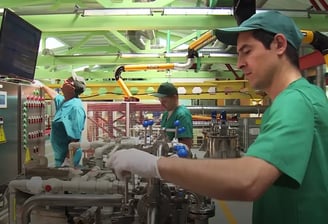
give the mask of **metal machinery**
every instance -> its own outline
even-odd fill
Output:
[[[185,224],[194,223],[207,224],[215,212],[215,205],[212,199],[203,196],[158,179],[144,179],[137,176],[125,181],[118,181],[113,173],[105,166],[105,162],[110,156],[113,151],[125,148],[136,148],[160,156],[169,156],[192,157],[196,159],[202,159],[188,152],[185,147],[176,140],[168,141],[165,132],[169,131],[177,133],[185,130],[176,121],[176,129],[167,130],[161,129],[156,120],[147,119],[135,124],[135,112],[128,113],[137,109],[133,106],[139,102],[126,102],[118,108],[121,113],[126,112],[126,116],[122,118],[127,124],[131,124],[130,130],[120,137],[106,136],[102,141],[97,131],[98,138],[92,138],[91,142],[71,143],[68,150],[72,153],[76,147],[82,147],[84,154],[81,169],[65,168],[52,168],[48,166],[47,160],[43,155],[33,156],[33,160],[24,163],[24,169],[19,176],[15,175],[11,176],[7,191],[7,198],[2,202],[10,205],[6,215],[8,220],[2,223],[16,224],[29,223],[109,223],[181,223]],[[214,158],[220,157],[214,154],[224,147],[241,150],[241,146],[237,148],[240,136],[240,127],[235,121],[228,120],[224,125],[219,122],[203,123],[202,127],[209,127],[206,133],[214,137],[208,142],[213,142],[212,146],[207,145],[209,157]],[[193,112],[199,114],[205,111],[220,111],[224,109],[227,113],[238,112],[238,108],[240,113],[261,113],[264,109],[260,107],[241,108],[243,107],[215,107],[201,108],[194,107],[189,109]],[[153,107],[145,107],[147,111],[160,108]],[[230,157],[237,157],[239,151],[235,151]],[[231,138],[232,145],[224,144]],[[229,121],[235,124],[227,126]],[[92,107],[99,109],[99,104]],[[99,117],[102,121],[107,118]],[[230,133],[229,127],[233,129]],[[102,109],[107,110],[107,106]]]
[[[259,133],[261,121],[261,114],[265,111],[266,107],[264,106],[224,106],[222,107],[187,107],[194,114],[200,114],[202,113],[211,114],[211,120],[203,124],[194,124],[194,128],[201,127],[203,136],[202,143],[199,148],[199,151],[205,151],[204,158],[237,158],[242,156],[246,152],[248,147],[256,138]],[[258,116],[252,117],[240,117],[240,114],[255,114]]]
[[[6,183],[24,171],[24,165],[27,162],[36,158],[40,155],[44,155],[44,135],[43,137],[45,108],[43,93],[38,89],[28,84],[16,83],[4,81],[0,81],[0,90],[1,98],[0,115],[2,123],[1,128],[2,136],[1,134],[0,148],[1,152],[0,163],[1,170],[7,170],[7,172],[2,172],[0,180],[1,185]]]
[[[0,196],[3,203],[6,188],[8,183],[8,182],[16,178],[24,173],[27,166],[27,163],[32,162],[40,156],[44,155],[45,146],[44,133],[44,123],[45,107],[43,93],[38,89],[28,84],[3,79],[5,80],[0,81],[0,154],[0,167],[1,171],[0,182],[1,189]],[[3,211],[0,207],[0,215]],[[2,203],[2,209],[4,206]]]
[[[108,158],[115,150],[134,148],[140,149],[158,156],[169,156],[190,157],[190,153],[187,148],[176,140],[168,142],[165,131],[179,132],[184,130],[176,120],[176,128],[171,130],[161,129],[155,132],[153,120],[144,120],[142,129],[137,137],[123,137],[91,142],[72,143],[68,146],[71,153],[77,147],[89,152],[89,157],[83,157],[82,169],[64,168],[57,169],[49,168],[39,158],[29,168],[23,177],[10,181],[9,186],[9,224],[30,223],[34,224],[43,223],[124,223],[171,223],[191,223],[204,224],[208,223],[209,218],[214,216],[215,206],[211,199],[194,193],[180,187],[159,179],[144,179],[135,175],[124,181],[118,181],[113,173],[105,165]]]
[[[96,141],[77,143],[73,143],[68,147],[71,153],[79,146],[87,155],[83,159],[81,170],[69,167],[57,169],[48,167],[43,148],[43,120],[42,98],[33,91],[27,93],[20,84],[17,88],[18,97],[13,104],[11,98],[6,96],[7,101],[1,109],[0,124],[0,149],[6,151],[2,153],[2,170],[7,170],[8,163],[17,165],[15,169],[4,174],[1,185],[9,181],[7,192],[3,192],[1,203],[9,205],[8,214],[9,224],[70,223],[128,223],[135,224],[139,223],[156,224],[206,224],[214,216],[215,206],[211,199],[158,179],[145,179],[134,175],[124,181],[118,181],[113,172],[105,165],[112,152],[122,149],[136,148],[158,156],[168,156],[191,157],[190,152],[176,140],[168,141],[165,132],[170,131],[178,132],[183,130],[178,121],[175,130],[156,129],[152,120],[145,120],[142,125],[143,129],[133,137],[108,138],[101,141]],[[247,137],[241,134],[241,126],[248,127],[249,121],[227,119],[226,113],[221,111],[219,120],[214,112],[211,123],[204,131],[204,143],[200,150],[206,151],[206,157],[215,158],[227,158],[240,157],[248,145]],[[121,78],[121,72],[151,69],[186,69],[192,66],[198,49],[216,39],[215,31],[208,31],[195,42],[191,44],[188,50],[188,61],[184,64],[171,63],[160,65],[131,65],[119,66],[115,72],[115,78],[125,94],[126,101],[138,101],[130,92]],[[310,43],[323,54],[327,56],[327,37],[317,33],[303,31],[304,35],[311,37],[304,39],[306,43]],[[9,146],[14,142],[19,143],[18,152],[11,149],[17,146]],[[9,121],[16,123],[10,130],[5,126]],[[8,133],[16,138],[11,140]],[[19,111],[20,115],[16,115],[15,111]],[[4,135],[1,130],[4,126]],[[18,85],[11,83],[7,85]],[[8,147],[4,148],[5,143]]]
[[[241,156],[241,150],[239,145],[238,126],[237,120],[228,121],[227,116],[225,111],[221,112],[220,115],[219,121],[217,121],[217,114],[215,110],[212,114],[212,119],[211,123],[210,128],[204,130],[204,138],[203,149],[205,148],[206,152],[205,157],[210,158],[237,158]]]

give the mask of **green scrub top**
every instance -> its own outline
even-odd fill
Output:
[[[52,122],[51,135],[50,135],[52,147],[53,147],[55,160],[55,166],[60,167],[64,160],[68,151],[68,146],[70,142],[74,139],[80,140],[81,138],[84,127],[86,116],[81,99],[77,98],[74,98],[65,102],[64,101],[64,97],[61,95],[57,95],[54,100],[56,111],[54,118]],[[74,155],[74,165],[77,166],[82,156],[82,152],[79,148]]]
[[[253,204],[253,224],[303,224],[316,223],[314,224],[328,223],[328,103],[326,95],[321,89],[314,85],[309,83],[306,79],[302,78],[292,83],[274,99],[273,103],[265,112],[263,116],[260,133],[256,140],[248,149],[246,156],[251,156],[263,159],[277,168],[282,172],[282,176]]]
[[[178,134],[177,138],[193,138],[193,130],[192,117],[190,112],[185,106],[181,105],[179,105],[172,113],[170,117],[168,119],[168,111],[163,112],[163,114],[161,122],[161,127],[167,129],[175,129],[175,123],[178,119],[179,123],[179,128],[184,128],[184,131]],[[171,141],[173,140],[175,133],[173,132],[166,132],[169,139]]]

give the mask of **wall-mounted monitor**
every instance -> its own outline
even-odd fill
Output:
[[[31,81],[34,79],[36,63],[37,61],[39,46],[41,35],[41,31],[37,28],[10,10],[8,9],[4,9],[1,26],[0,33],[0,77],[6,77],[11,78],[19,80]]]

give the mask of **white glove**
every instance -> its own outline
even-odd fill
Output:
[[[132,172],[142,177],[149,178],[161,178],[158,170],[157,161],[160,158],[149,153],[136,149],[122,149],[113,153],[110,157],[108,161],[107,167],[111,167],[114,171],[119,179],[122,180],[127,176],[129,176]]]
[[[44,85],[41,81],[37,80],[33,80],[32,85],[39,88],[43,88],[44,86]]]

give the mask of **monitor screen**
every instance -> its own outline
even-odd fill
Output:
[[[4,9],[1,26],[0,33],[0,76],[12,78],[20,80],[25,80],[32,81],[34,78],[35,70],[37,59],[41,35],[41,31],[35,27],[13,12],[8,9]]]

